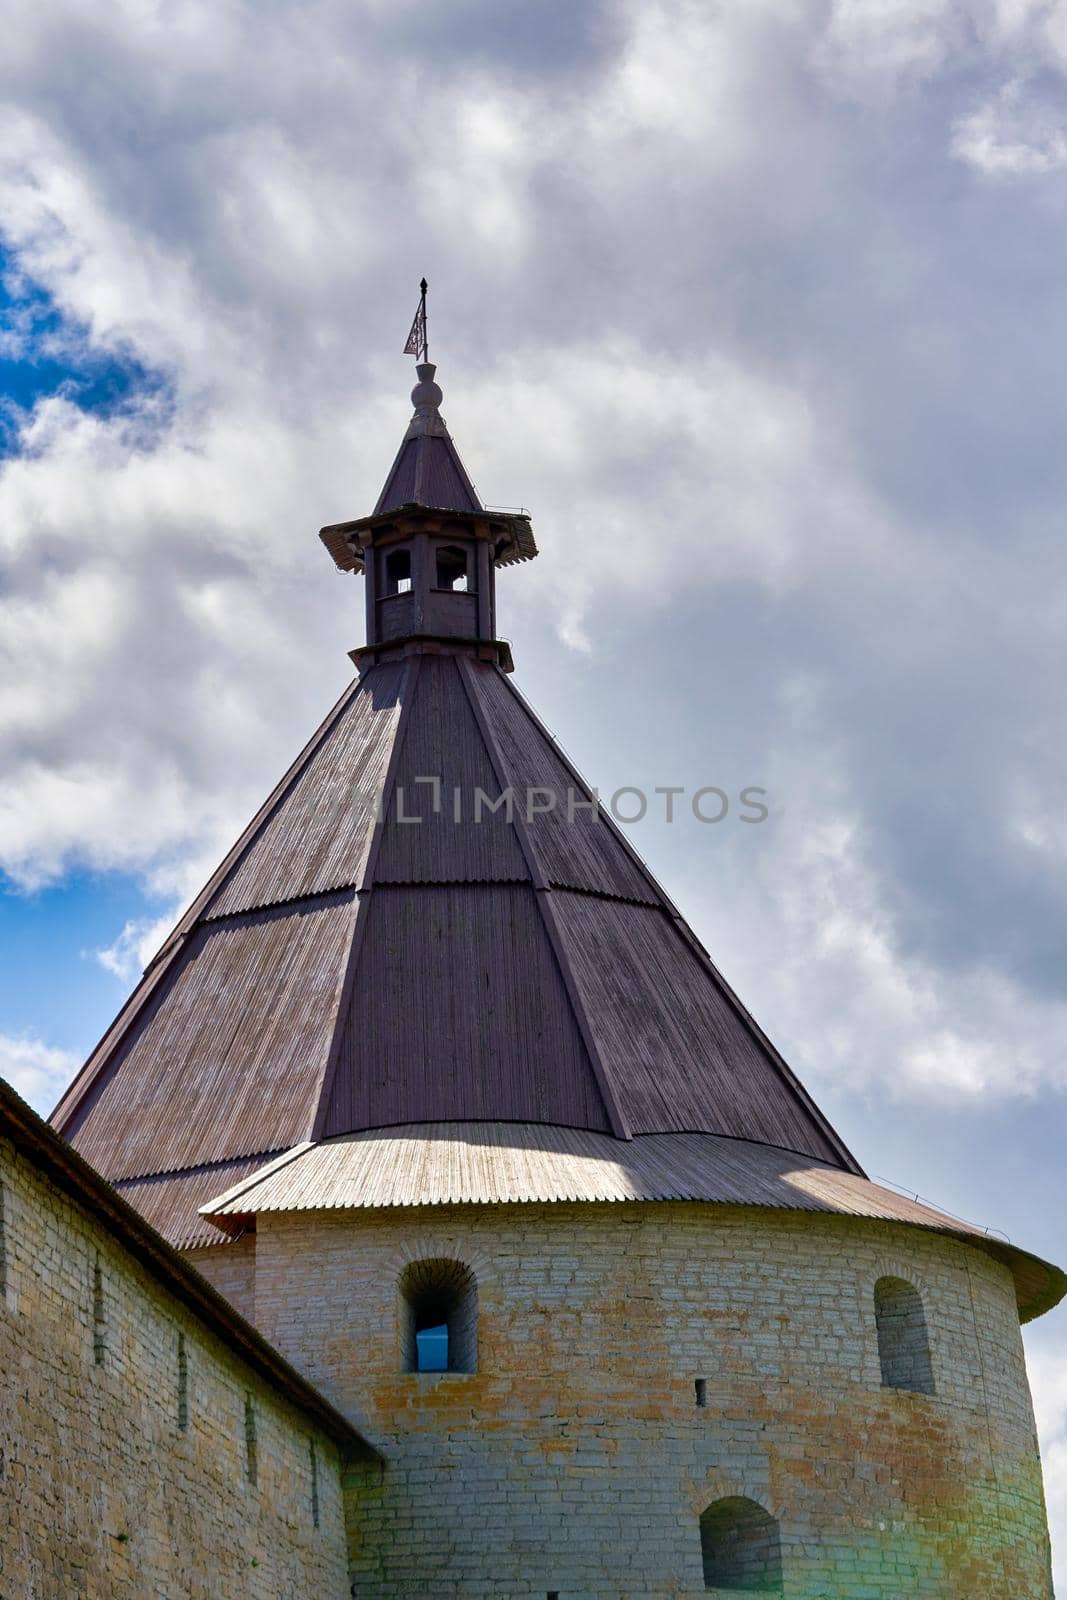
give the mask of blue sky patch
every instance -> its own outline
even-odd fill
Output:
[[[51,1045],[84,1055],[112,1020],[129,986],[102,965],[95,952],[112,945],[126,923],[154,919],[160,915],[160,901],[148,898],[136,877],[117,872],[104,873],[76,872],[59,884],[28,894],[0,886],[0,1032],[15,1035],[25,1032],[43,1035]]]
[[[22,418],[40,400],[59,393],[85,411],[109,417],[129,410],[149,396],[160,397],[170,388],[166,375],[140,361],[129,348],[105,349],[93,345],[87,326],[64,316],[48,292],[23,274],[14,255],[0,244],[0,459],[18,453]]]

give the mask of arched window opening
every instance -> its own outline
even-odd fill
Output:
[[[704,1582],[707,1589],[725,1592],[748,1592],[782,1595],[783,1583],[779,1524],[761,1505],[745,1497],[729,1497],[713,1502],[700,1517],[700,1527]]]
[[[437,550],[436,559],[436,588],[459,592],[465,592],[469,589],[467,553],[462,549],[455,547],[442,547]]]
[[[929,1346],[923,1302],[918,1290],[904,1279],[888,1276],[878,1280],[873,1290],[882,1386],[930,1394],[934,1392]]]
[[[402,1371],[411,1372],[475,1372],[477,1360],[477,1288],[473,1273],[461,1262],[445,1259],[428,1259],[409,1264],[400,1278]]]
[[[406,549],[390,551],[386,556],[382,591],[385,596],[409,592],[412,586],[411,569],[411,551]]]

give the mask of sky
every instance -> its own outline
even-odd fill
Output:
[[[767,789],[766,822],[666,820],[656,806],[628,834],[868,1171],[1064,1263],[1067,814],[1064,360],[1067,322],[1067,4],[1060,0],[602,0],[121,1],[91,10],[75,0],[0,6],[0,773],[0,1072],[47,1112],[173,921],[347,681],[362,631],[360,583],[334,572],[316,529],[371,510],[408,418],[412,363],[401,352],[424,272],[444,414],[485,501],[530,507],[542,558],[501,574],[497,600],[521,687],[602,793],[633,785]],[[1026,1331],[1061,1589],[1067,1595],[1067,1312]]]

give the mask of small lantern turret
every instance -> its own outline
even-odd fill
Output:
[[[352,654],[361,662],[399,651],[466,648],[486,657],[494,655],[510,671],[509,647],[496,637],[495,572],[498,567],[533,558],[537,553],[528,513],[485,509],[464,468],[440,410],[442,397],[434,365],[424,358],[416,367],[418,380],[410,396],[415,410],[372,516],[323,528],[319,534],[341,571],[364,571],[366,582],[366,646]],[[406,349],[425,356],[425,280],[422,299]]]

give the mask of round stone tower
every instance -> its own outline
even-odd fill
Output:
[[[482,507],[442,419],[434,366],[422,360],[411,423],[373,515],[321,530],[338,568],[365,575],[367,626],[358,675],[184,917],[54,1115],[57,1127],[376,1443],[386,1463],[349,1476],[351,1594],[371,1600],[495,1596],[603,1600],[765,1593],[797,1600],[1051,1600],[1040,1464],[1018,1326],[1059,1301],[1067,1284],[1056,1267],[872,1182],[728,987],[695,936],[511,683],[511,654],[496,630],[496,570],[537,555],[528,515]]]

